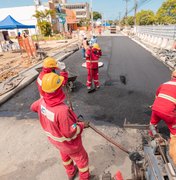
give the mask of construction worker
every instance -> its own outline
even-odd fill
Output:
[[[91,41],[92,45],[93,44],[97,43],[97,38],[94,33],[93,35],[90,41]]]
[[[31,105],[31,110],[38,113],[40,120],[41,125],[47,136],[49,140],[55,147],[59,149],[64,166],[69,180],[73,180],[77,174],[77,170],[79,170],[79,174],[80,180],[89,180],[90,178],[88,163],[88,157],[87,153],[84,148],[82,143],[81,136],[83,129],[89,127],[89,122],[78,122],[76,114],[64,103],[64,98],[60,92],[61,87],[64,80],[64,76],[60,76],[55,73],[51,72],[52,73],[45,74],[42,79],[42,89],[45,93],[44,97],[38,100]],[[73,165],[75,161],[76,165]]]
[[[159,87],[156,92],[156,97],[154,102],[152,106],[152,113],[150,121],[150,124],[157,126],[160,120],[163,120],[166,124],[168,127],[170,131],[170,138],[171,136],[170,145],[170,154],[175,164],[176,164],[176,145],[174,145],[173,140],[176,144],[176,71],[173,71],[171,76],[171,80],[159,86]],[[173,152],[174,150],[174,154]]]
[[[83,37],[81,48],[82,46],[82,55],[83,59],[86,59],[85,53],[87,48],[88,48],[87,43],[87,38],[85,34]]]
[[[92,83],[92,79],[94,81],[95,89],[98,89],[100,86],[99,80],[98,67],[98,61],[101,55],[102,55],[101,50],[98,44],[96,43],[93,44],[93,45],[87,41],[87,45],[89,45],[86,51],[86,60],[87,74],[88,72],[87,77],[87,81],[86,85],[89,92],[91,89]]]
[[[53,72],[57,73],[64,77],[64,81],[62,85],[65,86],[67,82],[68,78],[68,72],[66,72],[65,67],[63,63],[59,63],[56,61],[57,60],[51,57],[48,57],[44,59],[42,71],[40,73],[37,79],[37,84],[40,95],[40,96],[44,96],[44,92],[43,92],[41,87],[42,81],[43,76],[48,73]],[[61,70],[60,72],[58,71]]]

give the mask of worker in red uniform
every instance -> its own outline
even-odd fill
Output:
[[[65,86],[67,82],[68,78],[68,71],[67,73],[64,66],[63,68],[63,64],[60,63],[58,66],[57,60],[51,57],[48,57],[44,59],[42,71],[40,73],[37,79],[37,84],[40,95],[40,96],[44,96],[44,92],[43,92],[41,87],[42,81],[43,76],[48,73],[53,72],[57,73],[64,77],[64,81],[62,85],[63,86]],[[60,69],[60,73],[59,71]]]
[[[86,85],[88,90],[92,89],[91,88],[92,83],[92,79],[94,81],[95,89],[98,89],[100,86],[99,80],[98,67],[98,61],[100,57],[102,54],[101,50],[98,44],[96,43],[95,42],[92,47],[92,44],[87,41],[87,43],[89,46],[86,51],[86,60],[87,74],[88,72],[87,77],[87,81]]]
[[[73,180],[78,170],[79,170],[79,174],[80,180],[89,180],[90,178],[88,163],[88,157],[87,153],[84,148],[82,143],[81,136],[83,129],[89,127],[88,123],[82,122],[78,122],[76,114],[64,103],[64,98],[60,92],[61,87],[64,80],[64,76],[60,76],[55,73],[51,72],[52,73],[45,74],[42,79],[42,90],[45,92],[45,96],[32,104],[31,106],[31,110],[38,113],[41,125],[47,136],[49,140],[55,147],[59,149],[63,163],[67,173],[69,180]],[[73,165],[75,161],[76,165]]]
[[[150,125],[151,124],[156,126],[159,122],[161,120],[163,120],[166,124],[168,127],[170,131],[170,138],[171,136],[170,144],[175,144],[171,141],[175,141],[176,144],[176,71],[173,71],[171,76],[171,80],[159,86],[159,87],[156,92],[156,97],[154,102],[152,106],[152,113],[150,121]],[[170,146],[170,154],[176,165],[176,147]],[[173,152],[174,150],[174,154]]]

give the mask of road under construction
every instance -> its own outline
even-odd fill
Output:
[[[119,33],[117,36],[104,36],[99,38],[98,41],[102,49],[103,55],[100,60],[105,65],[99,69],[101,88],[93,93],[88,94],[86,88],[86,78],[87,74],[86,69],[81,66],[84,61],[82,58],[80,50],[68,57],[64,59],[68,72],[73,75],[77,76],[73,90],[69,95],[73,108],[77,115],[81,115],[92,123],[100,130],[119,143],[124,147],[130,151],[141,151],[142,147],[142,136],[143,130],[123,129],[124,120],[132,124],[149,124],[150,114],[150,109],[147,107],[152,104],[155,96],[155,90],[160,84],[170,79],[171,70],[162,63],[149,52],[128,37]],[[30,111],[30,105],[39,98],[39,94],[37,88],[35,80],[25,88],[16,94],[0,107],[0,126],[1,146],[0,150],[1,154],[0,161],[0,179],[3,180],[11,179],[16,180],[30,180],[34,179],[41,180],[56,180],[54,179],[67,180],[57,149],[54,149],[47,141],[40,127],[37,115]],[[83,135],[83,141],[90,158],[90,171],[100,178],[109,171],[114,175],[120,169],[125,179],[131,179],[131,162],[126,154],[122,151],[109,143],[90,129],[86,129]],[[161,125],[160,129],[168,136],[168,131],[165,126]]]

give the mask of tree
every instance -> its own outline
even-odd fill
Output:
[[[142,10],[136,14],[136,21],[138,25],[151,25],[155,23],[155,15],[153,11],[149,10]]]
[[[51,27],[50,17],[56,12],[52,10],[48,10],[40,11],[36,10],[36,13],[32,16],[35,17],[37,20],[37,26],[38,26],[40,31],[44,36],[48,36],[51,35],[52,32]]]
[[[99,12],[95,11],[93,13],[93,18],[94,20],[101,19],[102,19],[102,16]]]
[[[161,24],[176,24],[176,0],[168,0],[164,2],[158,10],[156,14],[156,18],[158,23]]]
[[[90,19],[84,18],[83,18],[79,21],[78,26],[78,27],[82,27],[82,26],[86,27],[87,30],[90,24]]]
[[[128,25],[133,26],[134,24],[134,16],[127,16],[127,19],[126,20]]]

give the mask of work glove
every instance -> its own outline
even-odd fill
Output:
[[[65,70],[66,67],[64,62],[62,62],[58,61],[57,66],[58,64],[58,68],[62,71]]]
[[[158,132],[158,130],[157,125],[151,124],[150,125],[150,126],[154,126],[153,127],[156,132],[157,134]],[[153,135],[152,130],[149,129],[148,133],[149,135],[150,136],[154,138],[154,133]]]
[[[176,136],[172,136],[170,141],[169,148],[169,154],[173,161],[176,166]]]
[[[90,126],[89,127],[90,122],[88,121],[84,121],[84,128],[89,128]]]

